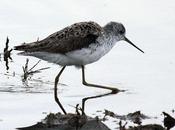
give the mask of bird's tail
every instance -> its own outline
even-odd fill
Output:
[[[32,43],[24,43],[20,45],[16,46],[15,45],[13,49],[15,50],[24,51],[29,51],[36,48],[36,45],[39,43],[37,42],[38,43],[34,42]]]
[[[28,49],[27,45],[23,44],[22,45],[14,46],[14,50],[20,50],[18,51],[22,50],[21,51],[26,49],[27,47]]]

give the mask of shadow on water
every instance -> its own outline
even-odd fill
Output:
[[[20,93],[18,94],[27,93],[32,93],[30,94],[39,93],[53,93],[53,85],[54,83],[50,81],[44,81],[40,78],[42,77],[32,78],[31,78],[24,82],[23,83],[22,78],[20,74],[14,74],[16,75],[9,73],[0,73],[0,76],[6,77],[5,79],[0,82],[0,92],[15,93]],[[61,84],[58,85],[63,86],[65,86],[60,88],[59,92],[60,94],[63,90],[67,89],[65,87],[67,85],[59,83]]]

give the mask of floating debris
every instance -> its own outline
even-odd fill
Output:
[[[143,114],[139,111],[136,111],[132,113],[130,113],[126,115],[119,115],[114,113],[114,112],[107,110],[105,110],[103,120],[104,121],[108,120],[106,118],[107,116],[121,120],[125,120],[124,121],[128,120],[138,125],[141,125],[143,119],[148,119],[152,118]]]
[[[13,49],[8,50],[10,49],[8,49],[9,47],[8,43],[9,45],[9,38],[7,37],[5,46],[4,51],[4,55],[3,53],[4,57],[4,61],[6,62],[6,70],[9,70],[9,64],[8,66],[9,62],[8,59],[12,60],[11,56],[11,52]]]
[[[69,106],[73,107],[74,109],[75,107],[75,112],[77,115],[85,115],[85,112],[83,111],[81,107],[80,108],[78,103],[76,106],[74,106],[69,104]],[[80,113],[81,111],[81,114]]]
[[[116,117],[115,113],[111,111],[105,109],[104,116],[105,119],[107,115],[108,116],[115,118],[113,117]]]
[[[9,46],[8,43],[9,45],[9,38],[7,37],[6,41],[6,45],[4,49],[4,58],[8,58],[13,59],[11,57],[11,53],[12,49],[8,50]]]
[[[146,119],[148,117],[140,113],[142,112],[139,111],[135,111],[137,112],[129,113],[127,116],[128,120],[130,120],[134,123],[138,125],[141,125],[142,121],[142,119]]]
[[[80,115],[79,109],[80,111],[79,104],[77,104],[76,107],[76,114],[79,115]]]

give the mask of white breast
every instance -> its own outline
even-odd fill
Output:
[[[98,39],[98,43],[91,44],[88,48],[83,48],[79,50],[74,51],[66,53],[66,56],[70,58],[72,60],[76,62],[77,63],[73,63],[79,65],[84,65],[92,63],[98,60],[110,51],[115,44],[116,40],[113,39],[115,38],[109,37],[102,37]]]

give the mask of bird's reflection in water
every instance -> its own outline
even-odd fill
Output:
[[[7,72],[9,69],[9,58],[12,62],[12,59],[10,55],[10,53],[12,50],[9,52],[6,53],[8,54],[4,53],[4,59],[6,67]]]
[[[113,91],[102,94],[100,94],[93,96],[89,96],[82,99],[82,112],[85,112],[85,102],[88,100],[102,97],[107,96],[113,95],[118,93],[119,92],[121,91],[119,89],[117,92],[113,93]]]
[[[84,109],[85,111],[85,102],[88,100],[102,97],[107,96],[113,95],[118,93],[121,90],[117,90],[119,91],[114,93],[113,91],[102,94],[100,94],[93,96],[89,96],[82,99],[82,107],[81,109],[78,107],[79,105],[78,103],[75,108],[76,110],[76,112],[74,113],[63,114],[59,113],[54,113],[56,114],[51,113],[47,115],[44,122],[38,122],[38,123],[31,126],[20,128],[17,129],[22,130],[58,130],[56,129],[65,130],[89,130],[97,128],[103,130],[108,130],[110,129],[101,122],[102,121],[96,121],[99,119],[93,118],[88,118],[90,117],[86,115]],[[78,128],[76,123],[78,123],[78,125],[79,126],[79,124],[84,123]],[[82,113],[81,115],[79,111],[80,109]],[[70,120],[74,125],[70,124]],[[57,124],[53,123],[56,122],[57,122]],[[60,123],[60,119],[61,121]],[[82,121],[83,119],[83,122]]]

